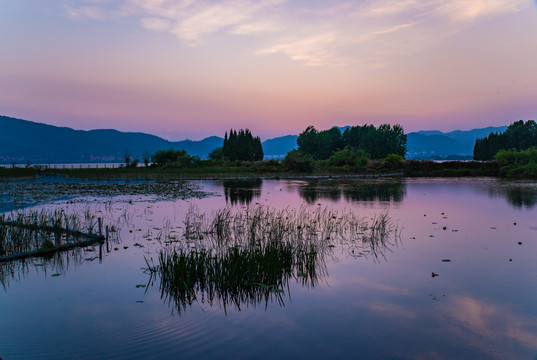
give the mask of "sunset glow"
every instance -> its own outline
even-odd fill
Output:
[[[392,0],[329,1],[243,0],[216,1],[206,0],[30,0],[21,1],[0,0],[0,114],[40,122],[79,129],[114,128],[123,131],[141,131],[158,135],[171,140],[198,139],[213,135],[222,136],[228,128],[248,127],[263,139],[302,132],[309,124],[323,129],[335,126],[390,123],[400,123],[407,132],[425,129],[452,130],[507,125],[518,119],[537,119],[537,6],[530,0]]]

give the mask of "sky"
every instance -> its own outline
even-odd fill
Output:
[[[214,135],[223,136],[226,129],[248,128],[263,139],[302,132],[310,124],[321,130],[337,126],[390,123],[402,125],[406,132],[435,129],[445,131],[507,125],[518,120],[537,119],[537,1],[524,0],[221,0],[0,0],[0,115],[78,129],[110,128],[151,133],[170,140],[199,139]]]

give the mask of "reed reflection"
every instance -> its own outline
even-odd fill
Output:
[[[375,261],[386,256],[387,251],[399,245],[400,231],[391,221],[387,213],[381,214],[369,222],[359,217],[351,211],[304,207],[296,210],[288,209],[278,210],[262,205],[240,209],[226,207],[210,214],[201,213],[197,208],[191,206],[185,218],[185,230],[183,240],[160,252],[157,266],[149,267],[151,273],[150,284],[154,275],[160,278],[161,298],[181,314],[195,302],[205,303],[211,306],[220,305],[226,313],[231,305],[240,311],[244,307],[262,305],[266,307],[273,302],[283,306],[293,284],[313,288],[327,275],[326,264],[327,259],[335,259],[336,249],[341,249],[342,253],[354,257],[366,257],[373,256]]]
[[[503,192],[506,198],[511,205],[516,208],[525,208],[530,209],[534,208],[537,204],[537,188],[534,186],[518,186],[516,187],[499,188],[501,192]]]
[[[338,202],[342,197],[349,201],[365,201],[402,202],[406,194],[406,184],[400,179],[390,179],[388,180],[378,179],[311,179],[303,182],[298,188],[299,195],[309,204],[313,204],[321,200],[328,200],[332,202]]]
[[[103,244],[91,246],[84,248],[76,248],[68,251],[52,253],[46,256],[35,257],[0,263],[0,281],[5,291],[10,286],[11,282],[21,282],[31,274],[42,274],[46,276],[57,276],[60,274],[64,274],[74,267],[76,267],[85,261],[93,261],[98,259],[102,262],[103,250]]]
[[[234,205],[246,205],[250,204],[253,200],[261,196],[262,179],[249,179],[247,180],[235,180],[223,181],[224,193],[225,199],[227,204]]]

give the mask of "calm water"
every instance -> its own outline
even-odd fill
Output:
[[[0,292],[0,356],[6,359],[209,359],[272,359],[276,358],[333,359],[537,359],[537,353],[537,206],[537,183],[505,182],[492,179],[424,179],[334,180],[303,180],[200,181],[192,184],[195,188],[215,194],[204,198],[178,199],[141,193],[119,196],[109,191],[98,197],[65,194],[41,196],[35,208],[65,208],[69,213],[89,209],[120,229],[117,239],[102,247],[96,246],[69,252],[49,259],[36,259],[1,265],[3,288]],[[324,208],[352,211],[367,220],[387,211],[392,224],[398,227],[400,237],[377,251],[353,252],[349,246],[337,244],[322,259],[315,281],[306,281],[298,276],[291,277],[282,293],[269,292],[255,300],[247,298],[226,306],[221,302],[201,298],[182,309],[167,301],[158,277],[148,273],[146,260],[156,262],[159,251],[170,248],[183,235],[185,214],[193,206],[206,213],[229,206],[237,210],[267,205],[277,209]]]

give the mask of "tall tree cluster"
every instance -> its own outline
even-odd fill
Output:
[[[223,158],[233,161],[237,160],[250,161],[258,161],[263,160],[264,155],[260,138],[258,137],[253,137],[249,129],[241,129],[238,131],[231,129],[229,134],[226,132],[222,149]]]
[[[297,140],[298,149],[304,153],[309,155],[318,160],[327,159],[336,152],[343,149],[347,146],[354,150],[362,150],[369,154],[373,159],[380,159],[385,157],[390,154],[396,154],[404,157],[407,150],[407,138],[402,127],[398,125],[383,124],[378,127],[367,125],[348,127],[343,133],[337,128],[322,131],[318,131],[312,126],[307,127],[305,131],[300,134]]]
[[[529,120],[525,122],[523,120],[519,120],[510,125],[503,133],[490,133],[487,137],[483,138],[477,139],[474,146],[474,160],[492,160],[496,154],[501,150],[508,150],[513,149],[517,151],[525,150],[537,145],[537,123],[533,120]]]

